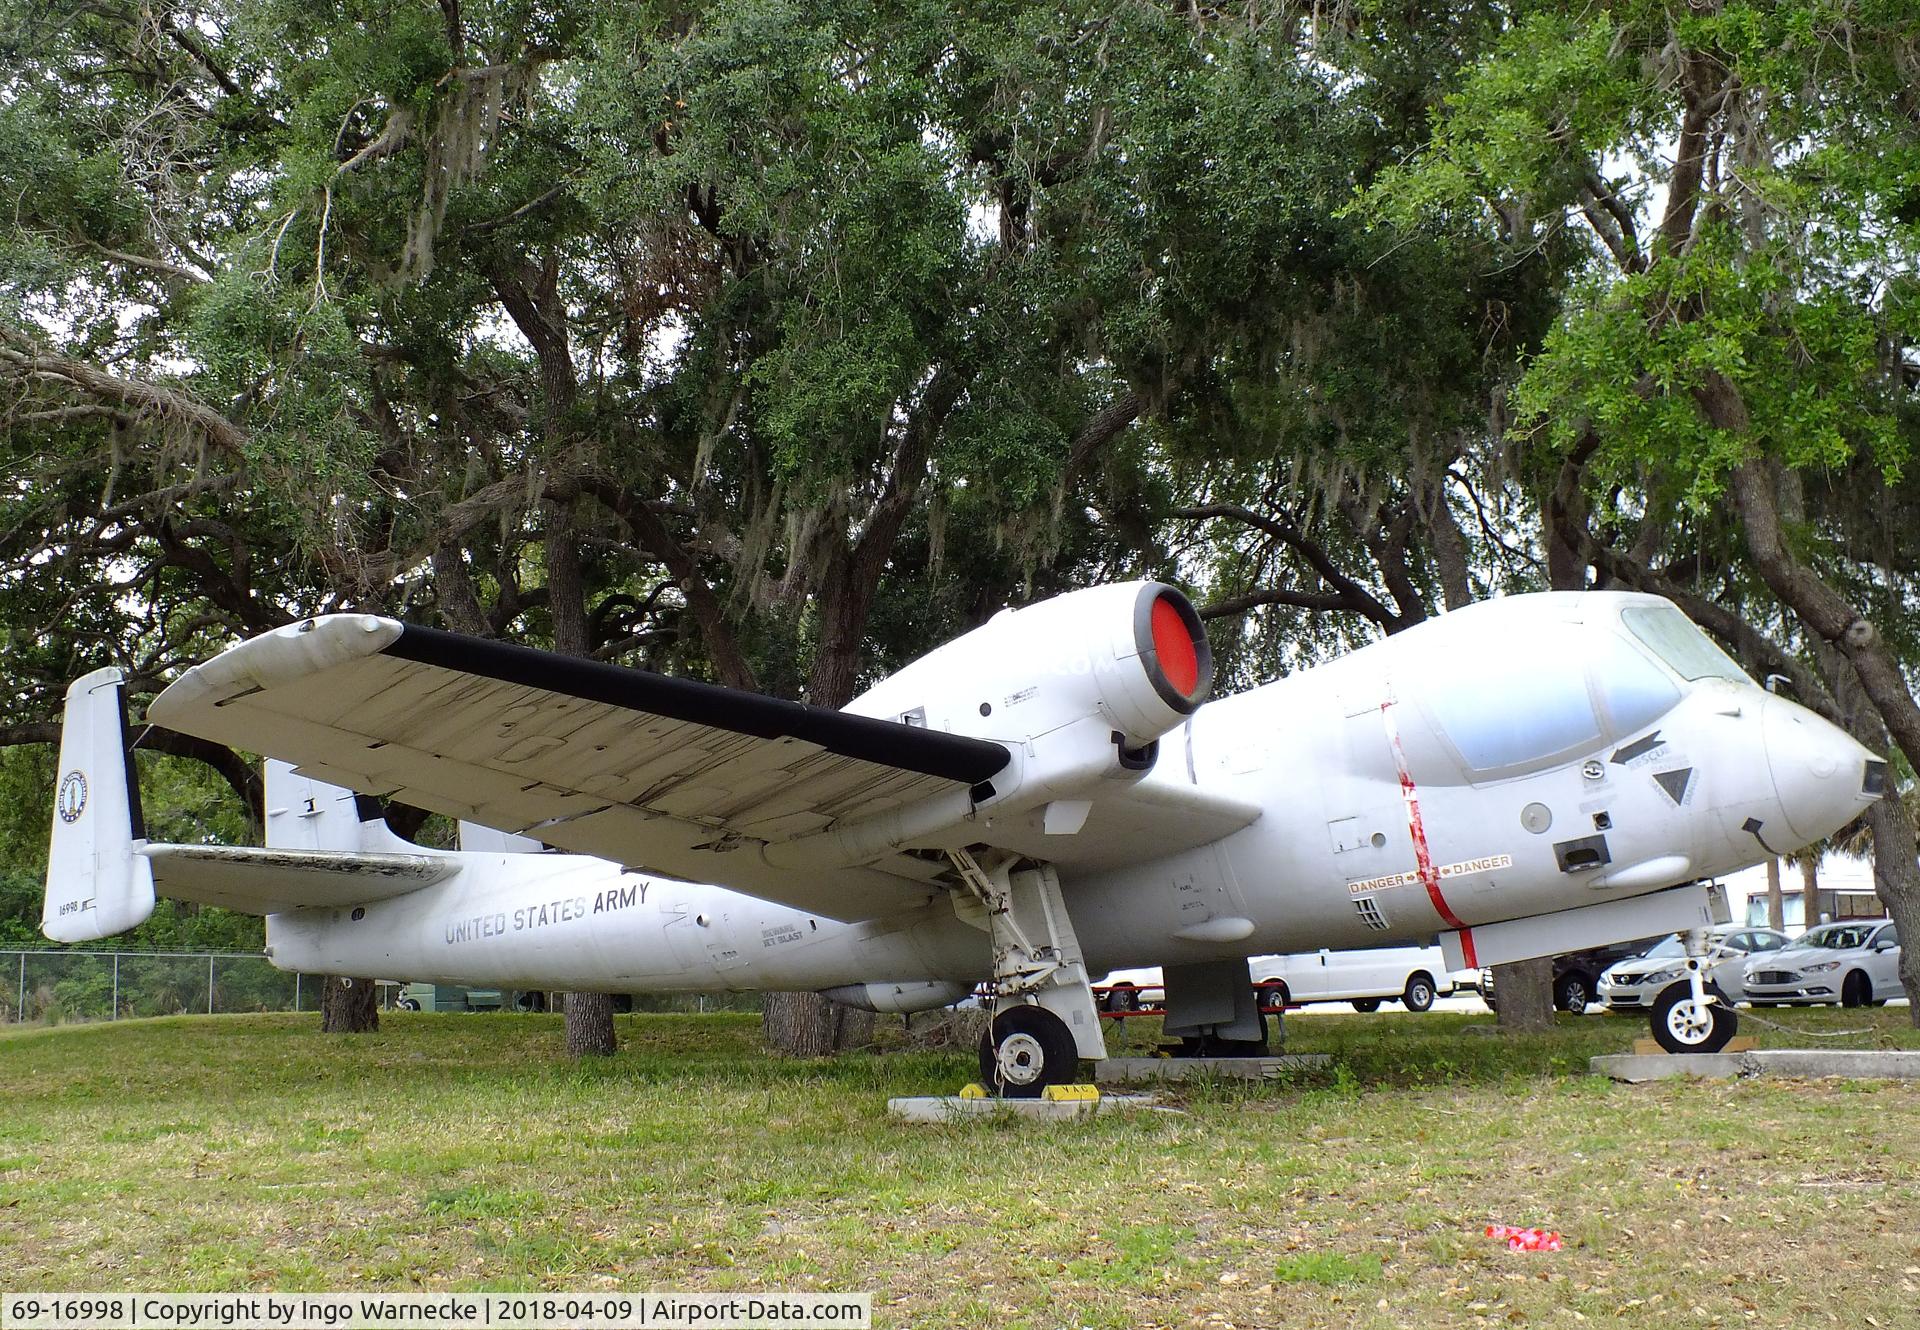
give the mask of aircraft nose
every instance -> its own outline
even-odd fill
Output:
[[[1784,817],[1803,845],[1843,827],[1884,792],[1886,765],[1836,726],[1803,707],[1776,696],[1768,696],[1763,713],[1763,735],[1769,770]]]

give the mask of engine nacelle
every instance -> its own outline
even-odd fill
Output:
[[[1182,592],[1159,582],[1131,582],[1081,590],[996,616],[991,622],[921,658],[854,701],[848,711],[1001,742],[1016,751],[1016,786],[1024,794],[1060,793],[1095,776],[1141,772],[1152,764],[1152,743],[1186,719],[1207,697],[1213,673],[1211,652],[1198,615]]]
[[[972,991],[972,985],[951,981],[914,981],[853,984],[824,990],[823,995],[836,1002],[868,1011],[889,1014],[902,1014],[932,1010],[958,1002]]]

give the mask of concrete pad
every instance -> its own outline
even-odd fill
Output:
[[[1101,1083],[1136,1084],[1204,1077],[1255,1080],[1278,1079],[1294,1071],[1324,1068],[1331,1063],[1331,1054],[1284,1054],[1262,1057],[1179,1058],[1140,1057],[1104,1059],[1095,1063],[1094,1080]]]
[[[1152,1095],[1103,1095],[1096,1099],[1064,1100],[983,1098],[954,1096],[897,1097],[888,1101],[888,1111],[891,1116],[907,1122],[942,1123],[1006,1114],[1020,1118],[1047,1121],[1074,1120],[1127,1110],[1154,1107]]]
[[[1682,1076],[1713,1078],[1769,1076],[1812,1078],[1897,1079],[1920,1078],[1920,1051],[1850,1050],[1760,1050],[1735,1053],[1676,1055],[1668,1054],[1646,1055],[1637,1054],[1602,1056],[1590,1059],[1590,1072],[1626,1082],[1640,1082]]]

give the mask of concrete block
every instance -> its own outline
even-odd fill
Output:
[[[1046,1121],[1074,1120],[1133,1109],[1154,1107],[1152,1095],[1102,1095],[1098,1098],[1060,1099],[1004,1099],[951,1096],[903,1097],[888,1100],[888,1111],[891,1116],[907,1122],[942,1123],[1006,1114],[1019,1118]]]
[[[1622,1081],[1639,1082],[1682,1076],[1713,1078],[1768,1076],[1809,1078],[1838,1077],[1857,1079],[1920,1079],[1920,1051],[1854,1050],[1793,1050],[1771,1049],[1732,1053],[1676,1055],[1625,1054],[1591,1058],[1590,1071]]]
[[[1095,1064],[1095,1081],[1103,1083],[1136,1084],[1204,1077],[1256,1080],[1277,1079],[1296,1071],[1324,1068],[1331,1063],[1331,1056],[1324,1054],[1285,1054],[1263,1057],[1179,1058],[1140,1057],[1104,1059]]]

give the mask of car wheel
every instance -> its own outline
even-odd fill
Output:
[[[1868,1005],[1872,999],[1871,983],[1866,974],[1860,971],[1853,971],[1848,974],[1842,986],[1841,995],[1842,1005],[1846,1007],[1860,1007]]]
[[[1366,1013],[1372,1013],[1378,1011],[1381,1005],[1381,1000],[1377,998],[1368,998],[1352,1000],[1351,1005],[1357,1012]]]
[[[1073,1037],[1063,1019],[1039,1006],[1024,1005],[1008,1009],[993,1017],[978,1049],[982,1082],[993,1096],[1011,1098],[1039,1098],[1047,1085],[1070,1083],[1077,1074],[1079,1058]]]
[[[1431,977],[1423,972],[1410,977],[1403,992],[1402,1001],[1409,1011],[1418,1012],[1425,1012],[1433,1006],[1436,995],[1435,983]]]
[[[1557,980],[1554,989],[1554,1004],[1558,1009],[1575,1014],[1583,1014],[1590,1001],[1591,989],[1585,976],[1577,973],[1570,973]]]
[[[1106,1009],[1111,1012],[1130,1012],[1136,1010],[1139,1005],[1138,990],[1129,985],[1118,985],[1108,991],[1105,1001]]]
[[[1730,1041],[1737,1029],[1738,1019],[1732,1007],[1721,1001],[1710,1001],[1701,1006],[1694,1003],[1689,983],[1680,982],[1671,985],[1659,995],[1652,1010],[1651,1031],[1656,1042],[1670,1054],[1694,1054],[1718,1052]]]
[[[1260,986],[1261,1007],[1269,1009],[1283,1008],[1290,1004],[1290,990],[1284,981],[1270,979]]]

